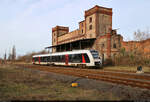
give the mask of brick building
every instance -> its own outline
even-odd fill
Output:
[[[145,57],[150,58],[150,45],[149,47],[150,43],[150,39],[146,39],[148,40],[138,41],[129,41],[127,42],[123,41],[121,42],[122,48],[125,48],[125,51],[128,52],[135,52],[137,54],[141,53],[139,54],[143,56],[141,57]]]
[[[120,34],[117,34],[116,30],[113,30],[112,27],[112,8],[107,8],[99,6],[97,6],[97,5],[92,8],[88,10],[85,11],[85,16],[84,14],[85,19],[83,21],[79,22],[79,28],[71,32],[69,32],[69,27],[57,26],[53,28],[52,29],[52,46],[51,46],[47,48],[52,48],[52,52],[56,52],[73,50],[78,49],[93,49],[98,50],[101,57],[102,57],[104,61],[105,59],[113,57],[119,53],[121,46],[123,38]]]

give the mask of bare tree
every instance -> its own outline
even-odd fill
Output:
[[[4,58],[4,63],[6,63],[7,57],[7,55],[5,51]]]
[[[32,56],[34,55],[43,54],[47,54],[49,53],[45,50],[41,50],[43,51],[35,52],[27,53],[27,54],[20,56],[18,56],[17,61],[31,62],[32,60]]]
[[[16,58],[16,51],[15,44],[12,49],[12,60],[14,61]]]
[[[8,61],[11,61],[12,59],[12,54],[10,52],[8,56]]]
[[[134,40],[139,41],[145,40],[150,38],[150,33],[149,29],[144,30],[146,31],[141,31],[139,28],[136,32],[135,30],[133,37],[134,37]]]

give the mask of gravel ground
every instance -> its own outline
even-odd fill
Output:
[[[122,85],[112,83],[101,81],[85,78],[83,78],[71,76],[60,74],[54,73],[43,71],[35,70],[27,68],[24,69],[28,70],[32,70],[34,74],[35,73],[39,73],[41,75],[45,75],[50,78],[60,81],[64,83],[70,83],[70,86],[72,82],[77,82],[79,86],[80,87],[84,89],[94,89],[100,91],[101,93],[105,92],[106,93],[111,93],[116,96],[119,97],[124,100],[135,100],[150,101],[150,90],[145,89],[141,89],[137,87],[133,87]]]

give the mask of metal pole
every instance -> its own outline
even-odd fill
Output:
[[[81,40],[79,43],[80,48],[81,50]]]
[[[61,44],[60,46],[60,53],[61,51]]]
[[[70,44],[70,52],[71,50],[71,42]]]

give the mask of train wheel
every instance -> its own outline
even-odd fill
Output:
[[[82,68],[82,65],[80,64],[77,65],[78,68]]]
[[[84,64],[83,63],[82,68],[86,68],[86,65]]]

